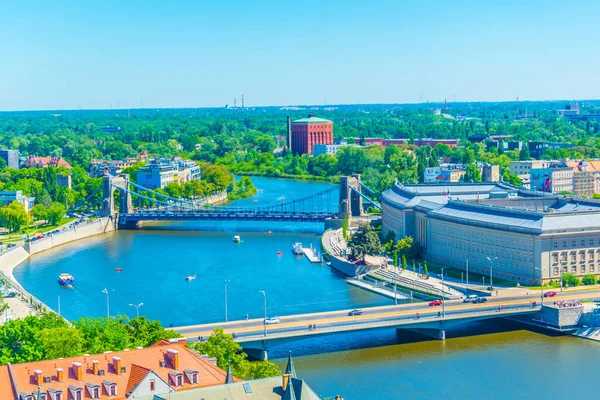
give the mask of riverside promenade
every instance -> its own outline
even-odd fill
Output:
[[[10,319],[21,318],[30,315],[39,314],[53,310],[24,289],[14,276],[12,270],[33,255],[62,245],[93,236],[113,232],[116,228],[116,223],[113,218],[108,217],[97,219],[40,239],[36,241],[19,245],[0,254],[0,276],[5,282],[4,288],[9,290],[16,291],[16,296],[4,299],[10,308],[0,318],[0,324]]]

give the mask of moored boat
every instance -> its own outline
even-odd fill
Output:
[[[188,281],[192,281],[190,280],[196,279],[196,275],[189,275],[191,276],[187,276],[186,279]]]
[[[233,238],[233,241],[237,243],[241,242],[241,239],[239,235],[235,235]]]
[[[302,243],[298,242],[293,244],[293,248],[292,250],[293,254],[298,255],[302,255],[303,253],[302,249],[303,251]]]
[[[74,277],[71,275],[66,273],[62,273],[58,278],[58,283],[63,286],[73,286],[74,284]]]

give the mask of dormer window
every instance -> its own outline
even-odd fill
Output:
[[[88,382],[87,384],[86,382],[86,388],[91,399],[99,399],[100,397],[100,386],[97,384]]]
[[[80,387],[73,385],[69,385],[69,391],[71,395],[71,399],[74,400],[82,400],[83,398],[83,389]]]
[[[36,390],[33,393],[34,399],[37,400],[48,400],[48,396],[47,393]]]
[[[103,380],[103,385],[108,396],[113,397],[117,395],[117,387],[116,383],[109,381],[105,380],[104,382]]]
[[[53,388],[49,388],[48,391],[49,397],[50,395],[50,400],[63,400],[62,391],[59,389]]]
[[[21,393],[20,396],[20,400],[34,400],[33,394],[25,393]]]
[[[197,384],[198,382],[198,372],[194,370],[190,369],[185,369],[184,372],[190,384]]]
[[[183,375],[181,372],[177,371],[171,371],[170,370],[169,375],[170,384],[175,387],[182,387],[183,385]]]

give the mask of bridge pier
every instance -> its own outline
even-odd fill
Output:
[[[408,328],[407,330],[418,334],[424,336],[437,340],[445,340],[446,338],[445,330],[443,329],[429,328]]]
[[[267,361],[268,359],[268,351],[263,349],[249,348],[243,348],[244,352],[248,355],[249,358],[256,361]]]
[[[346,176],[340,178],[339,218],[343,219],[347,217],[351,220],[352,216],[361,216],[363,213],[362,197],[351,189],[353,188],[361,193],[360,174],[355,174],[351,177]]]

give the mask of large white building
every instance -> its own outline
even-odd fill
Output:
[[[555,195],[518,189],[502,184],[446,184],[440,185],[396,185],[381,195],[383,234],[393,230],[397,238],[412,236],[421,247],[425,258],[441,265],[465,269],[468,260],[470,271],[488,275],[493,271],[493,277],[529,284],[558,280],[563,271],[581,276],[590,273],[598,276],[600,268],[600,201]]]
[[[137,178],[137,183],[149,189],[163,188],[171,182],[180,183],[201,179],[201,169],[195,162],[187,160],[183,160],[177,156],[172,159],[155,159],[151,161],[143,168],[138,171]]]

